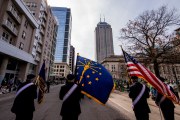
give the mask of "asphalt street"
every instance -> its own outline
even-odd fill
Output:
[[[130,120],[129,116],[127,116],[122,112],[127,112],[124,110],[119,110],[113,106],[115,105],[110,101],[104,106],[97,103],[91,99],[90,99],[86,97],[85,98],[81,100],[81,110],[82,112],[79,117],[79,120]],[[50,93],[46,93],[42,104],[37,104],[37,102],[35,102],[36,110],[34,113],[34,119],[32,120],[61,120],[60,111],[62,103],[58,96],[59,96],[60,85],[55,85],[57,86],[51,86]],[[0,95],[0,120],[14,120],[15,118],[15,116],[10,110],[12,106],[14,98],[15,98],[15,92],[11,93]]]
[[[128,93],[126,92],[121,92],[114,90],[116,91],[112,92],[108,101],[105,106],[99,104],[94,101],[93,100],[86,97],[85,98],[81,100],[80,105],[81,103],[81,110],[82,112],[79,117],[79,120],[135,120],[134,112],[133,111],[131,106],[132,102],[130,98],[128,97]],[[51,86],[50,91],[50,93],[46,93],[42,104],[37,104],[37,102],[35,99],[35,104],[36,110],[34,113],[34,119],[32,120],[61,120],[60,111],[62,103],[62,102],[59,98],[59,93],[61,85],[54,85],[56,86]],[[0,97],[0,120],[15,120],[15,116],[10,110],[12,106],[14,98],[15,98],[15,92],[10,92],[12,93],[5,94],[1,94]],[[163,117],[161,116],[159,108],[155,105],[154,101],[150,98],[149,97],[148,101],[151,111],[150,116],[150,120],[163,120]],[[175,120],[180,120],[180,105],[176,104],[175,113]]]

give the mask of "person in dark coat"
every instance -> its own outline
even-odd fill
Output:
[[[155,102],[157,106],[159,106],[161,109],[163,116],[165,120],[174,120],[174,109],[175,107],[172,101],[173,100],[168,99],[167,97],[163,98],[163,95],[158,92],[156,98]],[[165,80],[165,79],[161,77],[159,78],[163,83]],[[172,87],[170,86],[169,85],[170,90],[174,93],[174,91]]]
[[[64,100],[63,99],[66,94],[71,88],[75,83],[74,82],[75,76],[71,74],[68,74],[67,76],[67,80],[66,84],[61,87],[59,95],[60,100],[63,100],[63,101],[60,114],[62,116],[62,120],[78,120],[78,116],[79,116],[81,112],[80,103],[81,95],[81,91],[79,87],[76,88],[69,96],[66,100]]]
[[[35,99],[37,98],[37,86],[33,84],[35,83],[30,82],[35,78],[35,75],[31,74],[30,74],[26,76],[28,77],[27,78],[26,82],[23,83],[18,87],[15,100],[14,99],[13,107],[12,105],[11,111],[16,114],[16,120],[32,120],[33,118],[33,112],[35,111],[34,100]]]
[[[136,120],[149,120],[149,117],[150,109],[147,102],[147,98],[149,98],[149,88],[146,86],[145,85],[144,94],[142,91],[142,95],[139,100],[133,107],[134,112],[135,114]],[[132,83],[133,83],[130,87],[129,97],[133,100],[131,101],[134,102],[137,97],[140,93],[143,87],[143,85],[139,82],[138,81],[138,77],[134,76],[132,76],[131,79],[132,79]]]
[[[46,81],[47,89],[48,94],[50,91],[50,81]]]

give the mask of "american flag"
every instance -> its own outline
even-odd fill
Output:
[[[136,77],[141,78],[153,86],[158,92],[172,100],[176,103],[179,104],[179,100],[178,99],[175,95],[167,86],[167,85],[157,78],[152,72],[142,65],[131,56],[123,50],[122,49],[124,56],[127,66],[127,69],[129,76],[138,76]]]

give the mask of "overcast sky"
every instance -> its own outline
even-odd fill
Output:
[[[129,20],[131,20],[135,19],[138,15],[147,10],[157,9],[163,5],[167,5],[169,9],[176,8],[180,14],[179,4],[180,6],[180,0],[47,0],[50,6],[62,7],[66,7],[71,8],[72,16],[72,30],[71,39],[71,43],[75,48],[77,54],[78,52],[81,56],[86,57],[93,60],[95,59],[95,37],[94,32],[95,28],[100,20],[100,14],[103,22],[104,18],[105,15],[105,21],[110,24],[112,28],[113,34],[114,49],[115,55],[119,55],[121,54],[121,50],[119,46],[122,42],[117,38],[120,36],[119,32],[121,28],[125,27],[125,26]]]

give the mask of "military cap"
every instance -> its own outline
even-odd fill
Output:
[[[68,74],[67,76],[67,80],[73,80],[75,77],[76,76],[72,74]]]
[[[35,78],[35,75],[33,74],[29,74],[28,76],[27,74],[27,79],[31,79]]]

